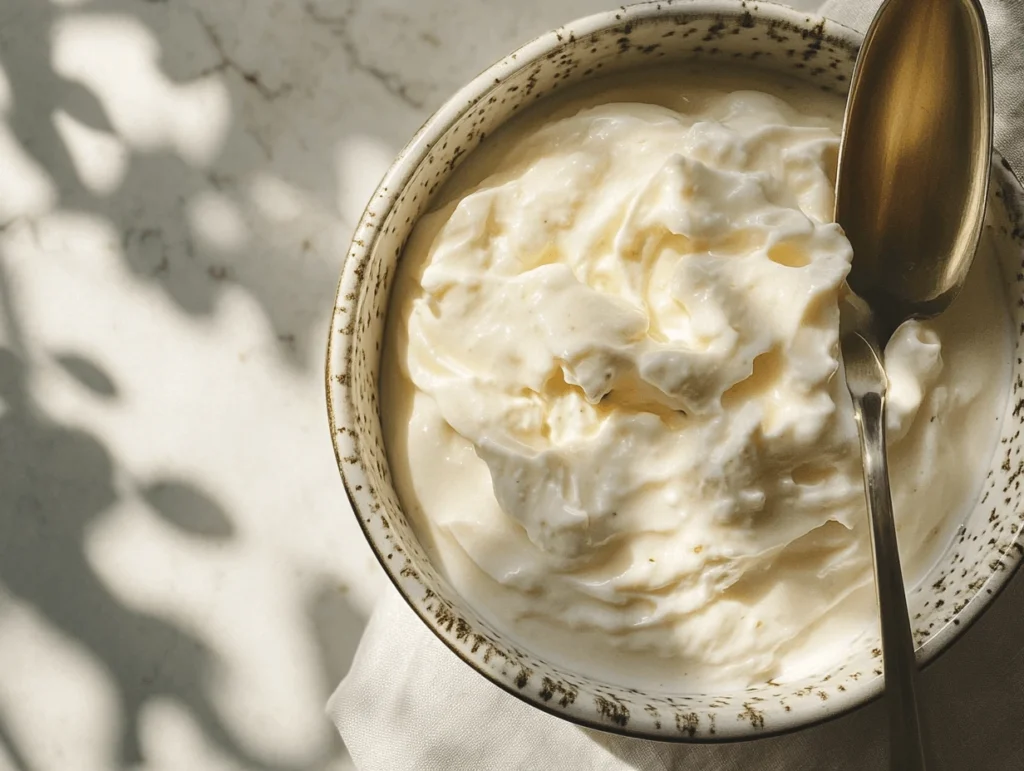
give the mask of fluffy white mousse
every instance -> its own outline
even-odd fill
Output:
[[[837,138],[835,118],[803,114],[777,97],[752,90],[707,95],[678,110],[650,103],[603,103],[533,127],[508,140],[483,179],[422,220],[408,245],[393,301],[383,373],[385,429],[398,489],[418,532],[454,583],[492,619],[542,646],[557,639],[566,659],[658,659],[665,680],[738,685],[800,672],[827,643],[846,644],[873,623],[869,548],[856,429],[838,355],[839,305],[854,254],[832,217]],[[908,565],[919,564],[950,514],[960,514],[977,489],[979,469],[989,458],[1003,391],[972,371],[950,371],[942,327],[912,322],[899,330],[885,350],[890,382],[888,425],[901,544]],[[1005,372],[1005,313],[993,312],[975,324],[995,328],[998,341],[976,355],[991,375]],[[980,449],[977,460],[964,458],[964,442]],[[564,651],[566,639],[590,654]]]

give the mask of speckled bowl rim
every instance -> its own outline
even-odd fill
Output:
[[[339,364],[335,338],[338,309],[346,285],[361,283],[354,273],[366,256],[372,253],[389,214],[436,142],[496,84],[526,70],[552,52],[560,50],[570,34],[580,38],[611,27],[671,13],[705,17],[712,13],[726,17],[739,15],[749,7],[766,19],[801,28],[827,24],[829,35],[859,49],[864,34],[831,19],[770,2],[742,2],[738,0],[651,0],[578,18],[533,39],[482,72],[448,99],[420,128],[392,163],[363,211],[340,274],[335,299],[335,311],[327,341],[325,381],[328,418],[336,460],[349,503],[371,550],[401,597],[425,625],[455,655],[488,681],[525,703],[555,717],[589,729],[629,737],[669,743],[719,744],[773,737],[827,723],[870,704],[882,694],[883,680],[879,676],[865,683],[845,703],[823,714],[812,715],[808,708],[772,717],[771,726],[756,732],[724,728],[716,735],[654,735],[641,729],[624,728],[590,719],[580,711],[555,709],[531,693],[519,690],[470,659],[409,594],[398,571],[394,571],[368,528],[361,503],[345,473],[337,426],[355,424],[346,400],[336,399],[331,384],[332,373],[345,370]],[[916,650],[921,669],[929,666],[971,627],[1015,576],[1022,560],[1016,560],[1008,569],[991,573],[973,600],[953,616],[959,624],[948,623]],[[992,163],[993,175],[1002,174],[1006,185],[1019,193],[1017,201],[1024,201],[1024,186],[1006,159],[995,150]],[[356,349],[350,345],[344,349],[350,354]],[[993,191],[999,186],[994,178]],[[1018,210],[1018,221],[1024,218]]]

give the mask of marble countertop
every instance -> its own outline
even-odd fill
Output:
[[[324,414],[322,357],[340,259],[362,206],[398,149],[454,89],[501,55],[548,27],[613,5],[599,0],[50,0],[5,0],[0,6],[0,769],[102,771],[117,769],[344,769],[352,766],[322,709],[349,662],[384,580],[349,510],[335,467]]]

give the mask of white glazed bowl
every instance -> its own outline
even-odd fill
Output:
[[[797,729],[839,715],[876,697],[882,689],[879,642],[870,640],[826,671],[783,686],[769,681],[738,692],[655,694],[602,681],[545,661],[483,620],[435,570],[405,518],[390,476],[379,416],[378,367],[390,289],[406,238],[434,194],[468,152],[503,122],[544,95],[589,78],[642,64],[696,59],[744,64],[763,70],[784,72],[843,95],[862,36],[833,22],[762,2],[677,2],[661,0],[587,17],[545,34],[497,63],[458,92],[423,126],[388,171],[360,221],[342,271],[329,339],[326,370],[329,420],[338,463],[353,510],[380,563],[417,615],[452,651],[489,680],[539,709],[590,727],[644,738],[688,741],[735,740]],[[909,594],[910,611],[921,662],[927,663],[953,642],[1005,584],[1024,554],[1019,528],[1024,519],[1021,483],[1024,473],[1020,427],[1024,419],[1024,370],[1018,357],[1000,441],[979,502],[934,570]],[[1023,295],[1024,275],[1018,272],[1024,246],[1024,194],[1005,161],[996,158],[988,234],[999,241],[1008,294],[1015,300]],[[1024,336],[1024,302],[1013,302],[1014,325]]]

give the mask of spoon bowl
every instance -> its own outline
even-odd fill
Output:
[[[953,301],[966,279],[982,230],[989,183],[993,127],[992,68],[987,26],[978,0],[948,0],[941,2],[890,0],[881,6],[866,36],[851,83],[839,159],[836,198],[836,221],[842,225],[856,256],[847,283],[873,308],[881,346],[904,319],[934,317]]]

